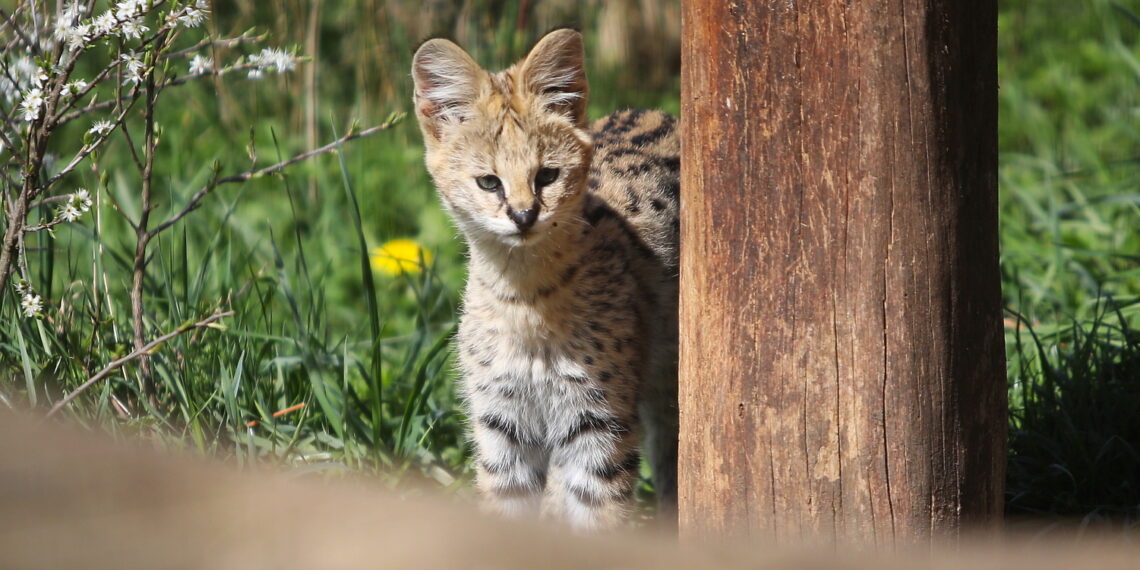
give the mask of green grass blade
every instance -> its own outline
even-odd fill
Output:
[[[457,325],[453,325],[448,331],[437,339],[419,363],[414,376],[415,380],[411,393],[406,402],[396,440],[396,449],[407,453],[409,449],[407,438],[411,429],[413,417],[422,412],[427,393],[425,389],[428,378],[426,371],[428,366],[449,344],[457,329]]]
[[[351,182],[343,153],[338,153],[338,162],[343,187],[349,202],[353,225],[359,250],[358,255],[361,279],[365,299],[370,331],[369,370],[370,375],[369,396],[373,416],[371,423],[373,441],[378,443],[384,440],[383,427],[383,397],[382,378],[383,374],[381,332],[381,320],[367,241],[365,236],[359,204],[354,187]]]

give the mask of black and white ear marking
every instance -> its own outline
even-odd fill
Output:
[[[528,55],[522,66],[521,75],[525,88],[542,99],[545,108],[564,113],[580,126],[586,126],[586,109],[588,97],[588,85],[584,65],[584,49],[581,34],[569,29],[560,29],[549,33],[540,39]]]
[[[474,60],[459,46],[445,39],[432,39],[422,44],[417,50],[413,58],[412,73],[414,84],[414,100],[417,118],[424,132],[438,140],[442,124],[449,121],[462,122],[479,92],[482,70]]]

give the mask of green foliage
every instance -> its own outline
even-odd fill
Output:
[[[1126,300],[1140,295],[1140,192],[1140,143],[1138,82],[1140,78],[1140,28],[1127,11],[1107,1],[1044,4],[1004,3],[999,18],[1001,246],[1007,304],[1030,319],[1039,332],[1048,335],[1074,320],[1090,320],[1102,294]],[[1137,319],[1137,306],[1126,309],[1129,319]]]
[[[1019,405],[1011,411],[1010,455],[1008,466],[1008,511],[1018,514],[1047,514],[1084,517],[1088,520],[1140,520],[1140,413],[1140,331],[1130,328],[1118,305],[1101,306],[1090,323],[1075,323],[1061,335],[1063,342],[1052,346],[1044,344],[1031,330],[1016,329],[1015,337],[1018,366],[1010,382]]]
[[[1071,3],[1002,3],[999,18],[1001,246],[1004,294],[1014,318],[1007,319],[1011,421],[1007,490],[1009,513],[1135,520],[1140,503],[1140,457],[1136,446],[1140,439],[1140,347],[1136,324],[1140,323],[1140,178],[1140,90],[1140,21],[1131,11],[1110,1]]]
[[[148,356],[159,398],[152,404],[145,396],[137,358],[96,384],[61,411],[73,420],[245,462],[277,462],[382,473],[392,481],[415,474],[455,487],[468,478],[463,420],[454,390],[450,345],[464,273],[463,253],[425,172],[417,125],[407,119],[378,134],[351,142],[334,155],[318,156],[280,173],[214,189],[199,207],[150,243],[142,288],[145,336],[150,339],[224,309],[235,311],[216,328],[193,329],[162,344]],[[520,27],[517,7],[480,6],[467,21],[457,12],[422,18],[418,2],[326,2],[320,12],[310,12],[311,2],[218,4],[209,23],[219,37],[257,37],[312,57],[291,73],[247,79],[244,72],[177,85],[163,92],[154,109],[160,137],[154,156],[154,219],[167,219],[212,178],[263,167],[338,138],[354,121],[367,126],[410,110],[409,58],[420,37],[457,29],[487,66],[503,65],[519,57],[543,31],[538,21]],[[42,318],[24,319],[14,294],[0,305],[0,404],[45,409],[75,389],[109,363],[134,351],[130,298],[136,232],[126,219],[137,220],[142,207],[134,156],[143,124],[140,111],[125,118],[135,140],[110,139],[89,162],[99,168],[78,168],[61,181],[61,186],[92,188],[96,203],[82,220],[28,237],[30,280],[46,306]],[[677,110],[675,74],[666,88],[618,89],[615,69],[594,68],[594,115],[622,106],[657,106]],[[393,238],[412,238],[434,255],[422,272],[393,275],[373,270],[369,252]],[[221,62],[257,54],[258,48],[240,42],[198,49],[166,63],[172,75],[186,74],[189,57],[197,52]],[[66,157],[97,115],[62,126],[49,151]],[[52,205],[43,204],[30,217],[51,216]],[[96,74],[81,62],[76,78]],[[596,8],[578,14],[594,19]]]
[[[422,148],[414,121],[404,120],[388,130],[274,175],[216,189],[198,208],[151,244],[143,289],[146,333],[149,339],[225,308],[236,312],[220,329],[196,329],[167,342],[150,355],[160,397],[154,407],[142,396],[138,363],[130,362],[63,409],[71,419],[244,462],[275,462],[382,472],[399,479],[416,473],[459,488],[468,476],[460,408],[454,392],[449,343],[464,275],[463,253],[422,165]],[[1018,513],[1133,513],[1137,503],[1138,324],[1140,301],[1140,18],[1107,0],[1073,3],[999,3],[1001,258],[1006,305],[1014,316],[1007,330],[1011,410],[1010,510]],[[212,177],[264,166],[337,138],[355,121],[368,126],[410,109],[409,59],[419,39],[441,35],[456,37],[486,66],[503,66],[518,58],[543,31],[563,23],[583,29],[591,56],[591,116],[629,105],[679,111],[677,74],[657,47],[659,67],[605,65],[606,2],[534,2],[548,12],[520,13],[517,3],[354,0],[328,3],[285,1],[218,3],[209,24],[220,37],[235,37],[250,29],[311,59],[291,74],[206,80],[170,88],[156,107],[156,218],[168,218]],[[135,232],[118,212],[137,218],[141,205],[128,142],[117,139],[97,153],[98,169],[76,168],[60,184],[91,189],[97,201],[82,222],[31,235],[26,245],[30,278],[45,303],[44,318],[23,319],[14,293],[0,290],[0,404],[46,408],[110,363],[134,350],[129,293]],[[435,254],[424,271],[397,276],[372,271],[369,251],[392,238],[412,238]],[[83,138],[91,122],[78,120],[61,130],[54,153]],[[219,61],[257,52],[241,43],[202,51]],[[51,218],[55,205],[43,203],[30,218]],[[645,36],[650,47],[669,45],[659,36]],[[127,119],[136,133],[142,123],[135,113]]]

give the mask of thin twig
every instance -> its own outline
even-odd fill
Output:
[[[14,19],[20,12],[22,6],[17,6],[16,10],[11,14],[4,10],[0,9],[0,14],[3,18],[5,23],[12,28],[14,32],[35,55],[39,55],[40,52],[38,43],[33,41],[24,34],[20,27],[15,24]]]
[[[256,64],[246,62],[230,66],[225,68],[178,76],[164,81],[158,86],[160,90],[171,87],[184,85],[198,79],[210,77],[222,77],[236,72],[254,69],[260,67]],[[91,103],[84,107],[74,107],[69,111],[60,115],[58,119],[58,124],[62,125],[89,113],[113,107],[122,101],[129,100],[131,95],[121,96],[115,98]]]
[[[83,160],[103,144],[125,119],[137,100],[137,98],[129,101],[128,105],[114,118],[108,131],[102,134],[98,134],[96,139],[85,145],[81,148],[66,166],[61,169],[54,175],[38,187],[36,191],[39,194],[47,192],[52,185],[75,169]]]
[[[93,385],[130,361],[150,352],[167,341],[188,331],[206,327],[218,320],[235,315],[234,311],[226,311],[221,313],[217,313],[195,323],[182,325],[176,329],[161,336],[121,358],[110,363],[75,390],[56,403],[48,412],[45,417],[51,417],[61,409]]]
[[[35,208],[52,203],[69,200],[72,194],[62,194],[60,195],[52,196],[38,200],[29,204],[29,210],[35,209]]]
[[[56,126],[63,124],[65,118],[70,117],[77,116],[78,111],[73,111],[78,103],[99,85],[107,77],[113,72],[117,70],[120,64],[119,60],[114,60],[96,74],[88,83],[86,87],[71,96],[68,100],[67,104],[55,114],[53,121]],[[117,104],[117,100],[113,100],[109,106],[113,106]]]
[[[167,53],[163,59],[172,59],[182,57],[201,50],[207,47],[220,48],[227,48],[247,42],[252,43],[262,42],[269,35],[266,33],[255,35],[248,35],[252,32],[247,31],[240,36],[214,40],[208,38],[199,42],[192,46],[180,50]]]
[[[25,226],[22,231],[26,234],[34,233],[46,230],[51,231],[55,227],[69,221],[61,218],[39,224],[30,226]]]
[[[365,137],[390,128],[396,123],[396,119],[354,133],[350,133],[321,147],[302,153],[272,165],[260,169],[247,171],[237,174],[213,180],[201,188],[191,197],[182,210],[172,216],[151,230],[151,234],[157,235],[180,220],[192,211],[196,209],[203,198],[218,186],[223,184],[241,182],[275,173],[297,163],[321,154],[327,153],[354,139]]]
[[[84,89],[70,100],[70,104],[55,116],[56,125],[61,125],[94,111],[115,107],[121,102],[137,96],[137,91],[125,97],[121,96],[103,102],[93,102],[84,107],[76,107],[76,103],[84,97],[92,90],[112,71],[120,68],[120,61],[116,59],[105,67]],[[206,39],[187,49],[166,54],[160,57],[160,61],[166,61],[176,58],[180,58],[190,51],[196,51],[202,47],[211,46],[227,47],[245,42],[251,42],[263,40],[266,35],[250,36],[244,35],[234,38],[215,40]],[[180,76],[166,80],[157,86],[159,91],[168,87],[181,85],[199,78],[224,75],[232,71],[254,68],[258,65],[246,63],[222,69]]]
[[[156,103],[159,92],[155,76],[157,69],[152,65],[146,69],[145,90],[143,156],[144,162],[140,171],[141,184],[140,213],[136,230],[136,244],[132,276],[132,284],[129,294],[132,311],[132,321],[135,346],[140,348],[145,342],[145,333],[143,295],[144,283],[149,262],[147,248],[153,236],[148,230],[150,215],[152,211],[153,173],[157,135],[154,116]],[[157,407],[157,399],[149,355],[144,354],[139,357],[139,373],[143,393],[151,407]],[[155,38],[156,49],[159,53],[165,48],[168,37],[165,31],[161,31]]]

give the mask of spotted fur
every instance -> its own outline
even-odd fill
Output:
[[[416,112],[425,140],[427,165],[442,200],[468,242],[470,261],[458,339],[458,360],[476,454],[477,482],[490,508],[506,515],[540,514],[585,530],[611,528],[627,517],[640,462],[639,445],[642,434],[665,518],[674,516],[677,436],[676,388],[678,201],[679,144],[674,117],[655,111],[624,110],[587,125],[585,114],[588,93],[580,34],[560,29],[542,38],[523,61],[500,73],[485,72],[461,48],[446,40],[429,40],[418,49],[413,62]]]

